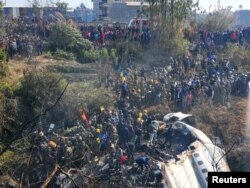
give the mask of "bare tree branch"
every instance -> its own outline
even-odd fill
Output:
[[[230,153],[235,145],[236,145],[236,140],[232,145],[221,157],[217,162],[215,165],[216,169],[218,169],[218,164],[224,157],[228,155],[228,153]]]
[[[41,185],[41,188],[46,188],[48,184],[49,184],[51,180],[54,176],[58,170],[59,166],[60,165],[56,164],[53,170],[50,175],[46,178],[45,182]]]

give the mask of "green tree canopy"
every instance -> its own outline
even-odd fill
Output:
[[[52,25],[51,30],[51,34],[49,38],[49,46],[52,51],[56,51],[56,49],[61,49],[65,51],[75,52],[76,51],[79,49],[86,50],[90,50],[92,46],[91,42],[90,42],[82,37],[78,29],[77,29],[62,22],[60,22]]]
[[[83,51],[90,50],[92,49],[92,43],[88,40],[83,38],[80,33],[78,29],[63,22],[58,22],[54,24],[53,24],[51,28],[51,33],[49,39],[49,46],[50,50],[54,53],[58,50],[63,50],[63,51],[72,53],[79,59],[80,59],[83,53]]]
[[[192,13],[193,9],[194,9],[198,6],[198,2],[195,0],[147,0],[149,3],[149,9],[152,29],[155,31],[155,43],[159,49],[162,49],[167,56],[177,56],[187,52],[188,42],[184,38],[183,33],[183,29],[184,23],[187,19]]]

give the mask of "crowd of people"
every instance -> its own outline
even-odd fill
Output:
[[[6,30],[7,35],[0,38],[0,48],[5,50],[7,53],[7,60],[11,59],[15,56],[19,56],[23,58],[31,58],[36,55],[40,55],[44,52],[46,48],[47,40],[46,40],[49,35],[50,29],[50,21],[47,19],[31,20],[25,17],[21,17],[16,19],[12,19],[6,18],[4,22],[4,27]]]
[[[21,17],[17,19],[6,19],[4,24],[8,31],[8,35],[4,38],[0,38],[0,47],[5,48],[8,53],[8,57],[11,58],[16,54],[20,55],[24,57],[35,55],[40,55],[46,48],[46,41],[49,36],[50,32],[50,24],[58,19],[54,15],[51,19],[51,17],[47,16],[40,19],[35,19],[31,20],[25,17]],[[148,23],[143,23],[141,31],[139,22],[129,27],[128,25],[122,24],[92,25],[77,25],[73,23],[68,23],[76,27],[78,27],[83,37],[93,42],[93,44],[100,45],[104,45],[107,41],[130,40],[139,41],[142,45],[146,45],[150,43],[152,36],[152,34],[149,28]],[[250,27],[241,28],[232,30],[228,30],[223,32],[215,32],[215,33],[204,30],[202,30],[195,34],[200,39],[197,41],[193,41],[189,36],[189,32],[185,32],[185,35],[191,42],[196,47],[192,47],[198,51],[201,49],[212,50],[214,45],[215,46],[221,45],[225,46],[229,43],[236,43],[242,45],[249,49],[250,37]]]
[[[89,119],[83,110],[80,116],[81,120],[72,129],[64,130],[58,130],[54,132],[53,128],[47,131],[40,129],[34,132],[32,136],[33,144],[31,151],[37,153],[33,163],[41,164],[36,168],[45,169],[50,169],[56,162],[62,166],[80,166],[89,165],[90,161],[99,160],[101,157],[106,156],[105,164],[109,164],[109,168],[120,172],[127,165],[134,165],[137,171],[142,173],[146,170],[158,168],[150,165],[153,164],[153,158],[149,156],[155,152],[155,146],[160,144],[163,148],[166,146],[171,148],[174,137],[174,132],[171,128],[171,123],[162,119],[164,114],[159,114],[148,112],[147,106],[161,103],[174,104],[178,110],[188,112],[196,105],[225,105],[230,101],[231,95],[246,96],[248,89],[248,83],[250,80],[250,74],[245,75],[239,72],[238,67],[231,63],[229,59],[220,62],[216,56],[207,47],[207,53],[200,62],[196,62],[192,56],[185,55],[177,58],[170,57],[165,67],[147,67],[143,65],[134,69],[120,65],[117,67],[117,75],[111,74],[107,74],[106,83],[106,87],[117,92],[117,99],[118,108],[110,110],[103,107],[96,113],[90,114]],[[43,39],[49,35],[49,29],[45,23],[45,31],[33,22],[23,28],[25,32],[12,34],[7,39],[7,50],[10,59],[17,53],[30,56],[35,50],[38,55],[42,53],[44,48]],[[96,27],[90,26],[81,26],[80,29],[84,37],[95,43],[105,44],[105,40],[129,39],[139,41],[143,44],[148,44],[151,38],[150,29],[144,28],[142,35],[138,28],[107,27],[101,26]],[[218,33],[211,33],[201,32],[200,35],[203,42],[209,46],[211,41],[219,45],[228,41],[241,43],[241,40],[249,41],[250,37],[250,29],[246,28],[240,33],[236,32]],[[161,174],[154,177],[155,184],[159,185],[163,183]],[[164,139],[159,139],[159,130],[164,133],[160,135]],[[42,174],[42,169],[40,178],[45,178]]]
[[[50,29],[51,23],[55,22],[56,18],[45,17],[41,19],[37,19],[31,20],[24,17],[21,17],[17,19],[6,19],[4,24],[7,29],[8,35],[5,37],[0,38],[0,48],[5,49],[7,52],[9,60],[11,59],[16,55],[23,57],[28,57],[30,58],[36,55],[40,55],[46,50],[47,46],[47,40],[50,34]],[[68,23],[75,27],[79,27],[79,29],[83,37],[89,40],[96,45],[104,45],[106,41],[131,40],[137,41],[144,45],[149,44],[151,37],[151,33],[149,29],[146,25],[143,25],[142,32],[140,30],[138,25],[131,27],[124,26],[120,25],[100,25],[96,26],[92,25],[77,25],[73,23]]]
[[[126,40],[126,39],[131,40],[138,41],[143,45],[149,44],[149,43],[151,39],[152,35],[148,26],[144,25],[143,25],[142,30],[141,32],[138,24],[131,27],[129,27],[126,25],[101,25],[97,26],[89,25],[91,26],[82,25],[80,26],[80,30],[84,38],[88,39],[96,44],[104,44],[106,40],[107,41],[111,41]]]
[[[197,55],[200,51],[205,50],[212,50],[217,46],[227,46],[229,43],[237,45],[240,45],[247,49],[250,49],[250,27],[242,27],[244,28],[240,28],[229,30],[227,30],[223,32],[212,32],[205,30],[201,30],[197,33],[192,33],[191,31],[185,30],[184,33],[185,37],[191,42],[191,48],[190,48],[193,53]]]
[[[247,94],[247,84],[250,79],[250,74],[246,75],[240,73],[237,68],[227,59],[220,63],[214,54],[210,54],[198,64],[194,63],[191,56],[184,56],[180,59],[170,58],[166,67],[162,68],[157,67],[153,68],[143,66],[139,69],[128,69],[119,68],[117,72],[118,76],[107,74],[106,84],[107,88],[112,90],[117,91],[117,109],[109,110],[102,106],[99,111],[89,115],[89,119],[83,110],[80,115],[81,119],[72,130],[63,131],[59,134],[49,133],[45,136],[42,129],[34,133],[34,138],[39,156],[45,155],[39,158],[45,158],[49,155],[46,162],[51,165],[56,161],[63,166],[68,165],[81,166],[88,165],[88,161],[98,160],[105,156],[104,166],[108,165],[107,169],[121,172],[129,165],[133,166],[140,175],[153,168],[154,170],[158,168],[154,163],[156,148],[171,148],[168,152],[174,156],[176,155],[176,148],[171,150],[174,140],[178,138],[169,121],[163,119],[163,114],[159,114],[148,112],[147,107],[149,105],[163,103],[174,103],[178,108],[178,110],[189,112],[195,105],[225,105],[230,101],[231,95],[243,96]],[[163,184],[162,178],[154,177],[155,184]]]
[[[194,61],[191,56],[183,56],[183,58],[170,58],[166,67],[149,67],[147,71],[143,66],[141,69],[128,69],[122,70],[118,67],[118,71],[124,81],[119,83],[115,84],[117,88],[121,88],[121,97],[128,96],[132,104],[137,104],[140,106],[147,104],[158,104],[162,102],[174,103],[182,111],[190,110],[192,106],[197,104],[204,105],[202,104],[211,105],[226,105],[230,100],[231,95],[246,96],[248,89],[248,83],[250,80],[250,74],[243,74],[239,72],[237,67],[227,59],[220,63],[214,54],[208,54],[208,56],[203,58],[200,63]],[[107,74],[107,85],[111,85],[114,84],[114,80]]]
[[[208,44],[212,42],[213,41],[215,45],[224,45],[224,46],[229,42],[243,44],[244,42],[249,43],[250,41],[250,27],[244,27],[246,28],[241,28],[233,30],[229,30],[222,32],[214,32],[216,33],[206,31],[204,30],[199,32],[200,36],[200,38],[203,42]]]

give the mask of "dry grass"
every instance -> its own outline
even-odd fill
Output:
[[[224,107],[226,106],[218,107],[204,105],[202,106],[196,106],[192,111],[192,112],[195,116],[197,121],[197,126],[201,128],[205,126],[209,126],[213,128],[213,129],[217,127],[220,131],[222,134],[223,138],[226,142],[230,139],[233,134],[239,134],[244,137],[245,125],[247,104],[247,100],[242,98],[233,98],[230,107]],[[207,134],[211,134],[206,132],[205,132]]]

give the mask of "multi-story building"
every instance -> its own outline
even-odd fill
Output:
[[[124,22],[128,23],[131,19],[137,16],[139,11],[140,11],[141,6],[148,6],[148,3],[143,2],[143,0],[92,0],[93,4],[94,18],[97,21],[117,22]]]

